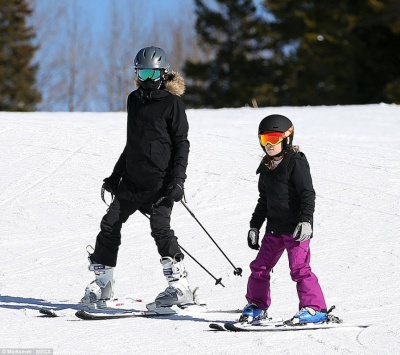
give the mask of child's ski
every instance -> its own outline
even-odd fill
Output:
[[[211,323],[209,326],[211,329],[220,331],[223,330],[238,332],[249,331],[257,331],[261,332],[276,331],[291,331],[310,330],[327,329],[348,327],[357,328],[365,328],[370,325],[355,324],[345,323],[311,323],[298,325],[290,324],[285,323],[285,322],[273,324],[253,324],[234,322],[236,323],[224,323],[223,325],[215,323]]]
[[[210,328],[215,331],[225,331],[228,329],[225,329],[223,325],[216,323],[210,323],[209,325],[209,329]]]

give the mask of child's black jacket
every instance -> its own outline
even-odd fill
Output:
[[[300,222],[307,221],[312,222],[315,205],[315,192],[312,184],[312,180],[309,166],[306,157],[303,153],[290,150],[285,156],[281,163],[273,170],[270,170],[263,161],[256,172],[260,174],[258,183],[259,195],[258,202],[250,222],[250,227],[260,229],[265,220],[267,220],[266,231],[275,234],[292,234],[296,226]]]

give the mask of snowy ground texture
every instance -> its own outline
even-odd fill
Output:
[[[226,287],[216,286],[213,279],[189,258],[185,258],[192,286],[199,286],[201,295],[211,308],[242,308],[246,302],[244,298],[250,263],[257,254],[248,248],[246,239],[250,217],[257,201],[257,177],[255,173],[262,154],[257,138],[258,123],[265,115],[276,113],[287,115],[295,124],[295,142],[308,157],[317,194],[314,238],[311,245],[313,271],[317,274],[329,305],[336,305],[335,313],[347,322],[372,324],[366,329],[341,329],[275,333],[215,333],[207,330],[209,321],[235,320],[236,314],[205,314],[189,319],[128,319],[92,322],[69,318],[42,318],[37,310],[44,305],[73,304],[83,295],[84,288],[93,278],[87,267],[86,245],[94,243],[106,207],[100,199],[101,180],[109,175],[125,144],[126,115],[122,113],[0,113],[0,209],[2,233],[0,239],[0,315],[1,325],[0,348],[52,348],[55,354],[230,354],[392,354],[400,352],[400,107],[393,105],[202,110],[188,110],[191,146],[186,187],[186,195],[189,207],[236,266],[243,268],[243,277],[234,276],[232,267],[181,204],[174,206],[172,225],[182,246],[224,283]],[[124,226],[122,244],[115,274],[117,296],[129,296],[151,302],[166,286],[148,222],[141,214],[134,214]],[[269,316],[289,318],[297,311],[298,302],[294,284],[290,279],[287,258],[285,253],[272,274],[272,304]]]

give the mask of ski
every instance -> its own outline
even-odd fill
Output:
[[[224,330],[237,332],[250,331],[289,331],[312,330],[326,329],[341,328],[345,327],[350,328],[366,328],[370,325],[345,323],[339,317],[329,314],[336,308],[333,305],[327,312],[327,321],[316,323],[297,323],[293,322],[293,319],[284,321],[281,319],[268,318],[254,323],[250,323],[243,321],[227,322],[222,324],[213,323],[209,324],[209,328],[218,331]]]
[[[239,324],[243,325],[246,324],[249,326],[256,326],[246,323],[242,323],[235,321],[237,322],[229,322],[218,324],[220,323],[210,323],[209,326],[210,329],[218,331],[223,331],[230,330],[226,328],[226,324],[227,325],[235,324],[233,325]],[[284,324],[284,322],[282,318],[269,318],[269,319],[263,321],[264,326],[279,326]]]
[[[265,324],[252,324],[235,322],[233,323],[224,323],[223,326],[219,324],[215,323],[211,323],[209,327],[214,330],[221,331],[223,330],[237,332],[255,331],[262,332],[269,332],[273,331],[277,332],[284,331],[290,331],[313,330],[325,329],[344,328],[344,327],[351,328],[366,328],[370,325],[353,324],[347,323],[312,323],[297,325],[286,324],[284,322],[273,324],[263,323]]]
[[[59,304],[55,307],[51,307],[51,303],[46,307],[39,309],[40,314],[45,318],[68,317],[77,317],[86,320],[111,319],[141,317],[150,317],[170,315],[192,316],[207,313],[225,313],[230,314],[241,313],[242,309],[226,309],[208,308],[206,304],[197,298],[198,288],[194,288],[194,302],[179,306],[175,305],[171,307],[157,307],[155,302],[146,305],[147,309],[143,309],[144,302],[140,299],[129,297],[115,299],[108,301],[106,307],[102,308],[89,307],[78,304],[63,305]]]
[[[49,318],[61,317],[74,316],[77,311],[84,310],[90,311],[89,307],[78,304],[74,305],[71,305],[71,307],[63,306],[58,306],[57,308],[49,306],[50,307],[43,307],[39,309],[39,313],[43,316]],[[122,299],[116,299],[109,301],[107,309],[125,309],[129,310],[138,303],[142,303],[142,299],[127,298]]]
[[[218,331],[226,331],[226,330],[223,325],[216,323],[210,323],[209,326],[210,329],[211,327],[211,330]]]
[[[39,312],[42,316],[50,318],[62,317],[73,316],[74,314],[79,308],[70,308],[60,309],[46,308],[43,308],[39,309]]]
[[[75,316],[83,320],[95,320],[118,319],[124,318],[147,317],[157,317],[169,315],[176,315],[177,313],[176,311],[170,308],[163,309],[158,309],[154,311],[140,311],[114,312],[105,310],[104,312],[89,312],[84,310],[76,311]]]
[[[156,308],[151,310],[128,310],[110,309],[87,311],[89,310],[80,310],[75,313],[75,316],[83,320],[94,320],[117,319],[125,318],[146,317],[173,316],[178,316],[182,317],[187,316],[194,316],[202,314],[219,313],[240,313],[241,309],[229,309],[225,310],[221,309],[208,309],[203,306],[192,305],[182,308],[177,306]]]
[[[172,310],[173,309],[177,311],[177,313],[184,314],[192,314],[211,313],[220,313],[237,314],[242,312],[242,310],[240,309],[227,309],[209,308],[205,305],[189,304],[190,305],[176,306],[172,306]],[[158,309],[160,308],[155,308]]]
[[[175,306],[171,308],[157,308],[153,310],[142,310],[122,308],[115,305],[112,307],[103,309],[89,309],[82,306],[78,306],[74,308],[55,309],[53,308],[42,308],[38,310],[43,317],[51,318],[62,317],[74,317],[77,312],[83,311],[89,314],[98,314],[105,313],[108,315],[112,313],[119,314],[123,314],[122,318],[126,318],[129,313],[135,314],[140,313],[147,312],[148,315],[170,314],[191,315],[213,313],[217,313],[236,314],[241,313],[241,309],[210,309],[203,306],[187,306],[183,308]],[[147,315],[141,315],[142,317]]]

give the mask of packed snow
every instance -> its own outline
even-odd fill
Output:
[[[192,287],[198,286],[201,298],[207,302],[209,308],[224,309],[242,308],[246,304],[245,295],[250,263],[257,253],[248,248],[246,239],[251,215],[258,197],[256,171],[262,155],[257,136],[258,124],[263,117],[276,112],[288,116],[295,124],[295,142],[308,158],[317,195],[311,265],[319,280],[329,306],[336,305],[334,313],[348,323],[371,325],[367,328],[350,328],[273,333],[238,333],[209,331],[208,323],[234,320],[239,314],[197,314],[193,317],[137,318],[91,322],[80,320],[72,315],[58,318],[43,318],[37,310],[42,307],[71,307],[82,297],[85,287],[94,277],[88,270],[86,246],[94,244],[101,219],[107,208],[100,198],[101,180],[109,175],[125,145],[126,113],[0,113],[0,209],[1,221],[0,314],[1,324],[0,349],[52,349],[55,354],[392,354],[400,352],[400,133],[400,106],[380,104],[360,106],[255,108],[207,110],[187,110],[191,148],[185,188],[188,206],[235,266],[243,269],[243,277],[234,276],[234,269],[180,202],[173,207],[172,224],[181,245],[217,278],[222,278],[223,287],[187,255],[185,259]],[[115,271],[117,297],[142,299],[135,308],[141,309],[167,286],[147,218],[136,212],[124,226],[118,264]],[[272,303],[268,314],[273,317],[291,318],[299,309],[295,285],[291,278],[285,253],[271,275]]]

